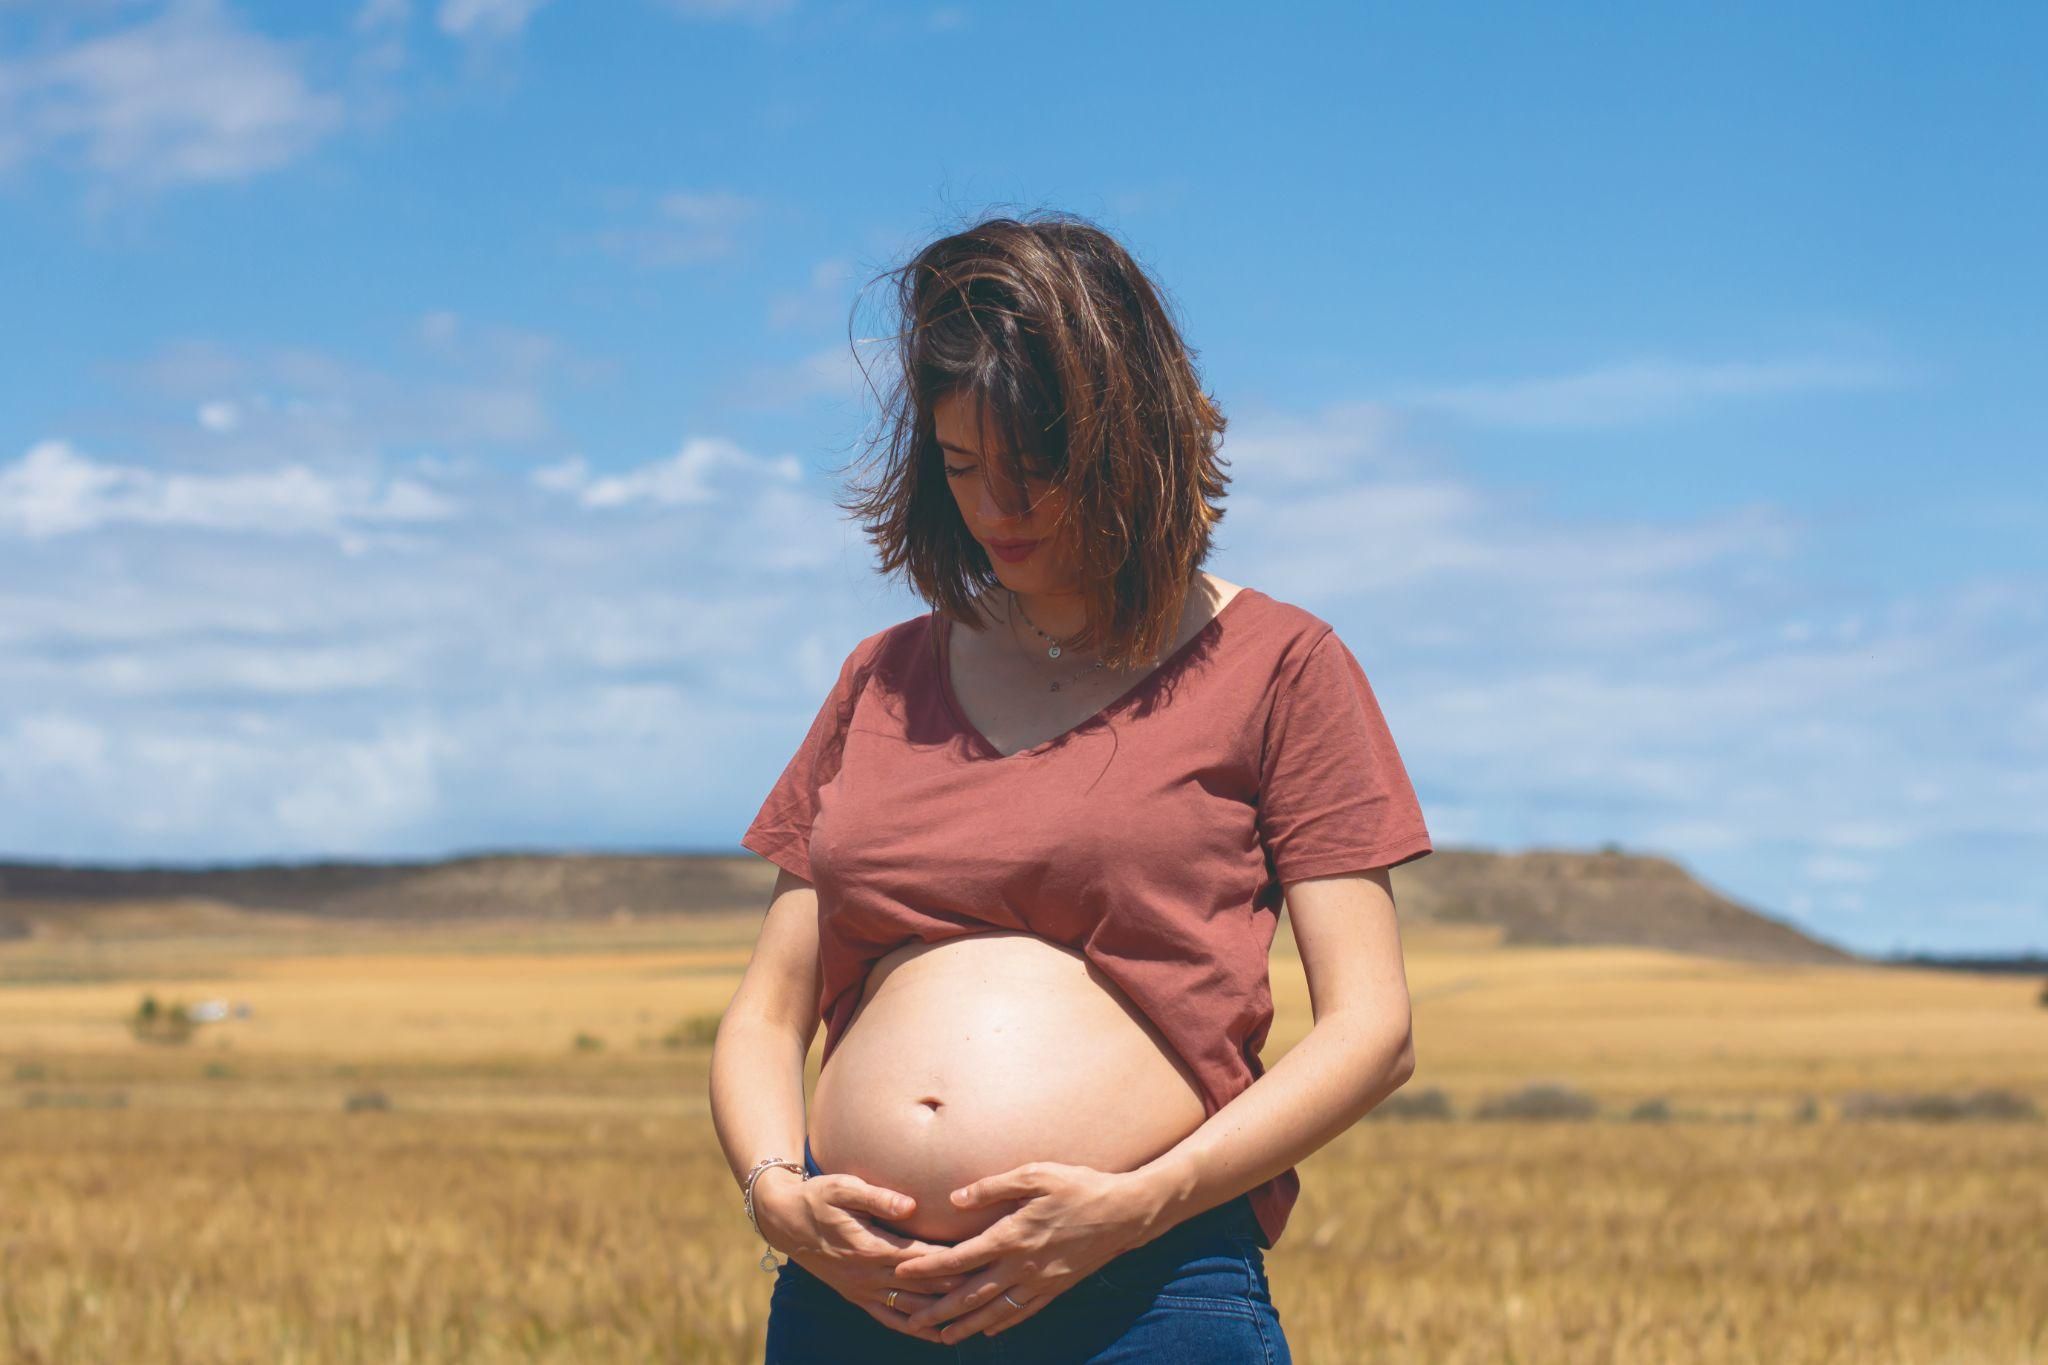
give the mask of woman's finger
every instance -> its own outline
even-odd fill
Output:
[[[979,1309],[992,1301],[1000,1303],[1004,1289],[1013,1289],[1008,1276],[992,1270],[986,1273],[970,1276],[962,1286],[940,1296],[927,1306],[919,1309],[911,1316],[918,1326],[939,1326],[958,1319],[970,1310]],[[1017,1293],[1018,1300],[1023,1301],[1024,1295]]]
[[[1026,1198],[1045,1191],[1045,1183],[1053,1163],[1033,1161],[999,1173],[973,1181],[954,1192],[954,1205],[960,1208],[974,1207],[1011,1198]]]
[[[940,1339],[949,1344],[956,1343],[975,1333],[986,1331],[993,1335],[1035,1314],[1057,1291],[1049,1291],[1042,1286],[1035,1286],[1032,1297],[1027,1298],[1022,1287],[1012,1285],[1007,1291],[1024,1307],[1017,1308],[999,1292],[988,1303],[940,1327]]]
[[[1007,1215],[977,1235],[929,1254],[923,1254],[897,1265],[897,1274],[912,1277],[937,1276],[970,1272],[989,1265],[999,1256],[1010,1249],[1014,1226]]]
[[[890,1288],[902,1289],[905,1294],[904,1303],[912,1294],[929,1301],[933,1301],[959,1287],[968,1278],[962,1275],[899,1281],[892,1275],[881,1284],[884,1291]]]
[[[1035,1297],[1026,1298],[1020,1290],[1012,1289],[1011,1293],[1025,1304],[1022,1308],[1012,1308],[998,1296],[997,1303],[1002,1305],[1009,1315],[979,1328],[992,1336],[1017,1324],[1035,1315],[1061,1291],[1057,1289],[1047,1290],[1041,1289]]]
[[[915,1255],[931,1254],[950,1249],[951,1244],[935,1243],[902,1233],[888,1226],[866,1223],[872,1232],[900,1252]]]
[[[879,1304],[862,1301],[860,1305],[870,1316],[883,1325],[910,1336],[935,1343],[941,1340],[940,1335],[931,1329],[914,1327],[910,1325],[906,1314],[897,1310],[889,1309]]]
[[[893,1263],[901,1256],[903,1249],[892,1241],[895,1234],[886,1229],[878,1228],[861,1213],[840,1209],[841,1218],[835,1221],[835,1229],[843,1245],[863,1258]]]
[[[894,1296],[891,1302],[892,1287],[884,1285],[867,1292],[870,1301],[879,1302],[884,1308],[903,1316],[906,1320],[920,1309],[933,1301],[934,1296],[906,1290],[893,1290]]]
[[[813,1178],[831,1181],[823,1192],[831,1202],[842,1208],[863,1210],[885,1219],[905,1217],[915,1209],[915,1201],[908,1195],[871,1184],[851,1175],[839,1174]]]

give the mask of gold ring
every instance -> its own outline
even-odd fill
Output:
[[[900,1289],[892,1288],[885,1297],[885,1306],[889,1308],[894,1309],[896,1305],[896,1300],[901,1291]]]

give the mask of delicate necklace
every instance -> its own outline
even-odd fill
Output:
[[[1047,658],[1058,659],[1062,655],[1064,643],[1040,629],[1031,620],[1014,590],[1007,590],[1011,606],[1031,630],[1049,643]]]
[[[1008,594],[1011,607],[1032,631],[1048,642],[1047,658],[1058,659],[1063,653],[1063,642],[1041,630],[1030,619],[1013,589]],[[1052,679],[1048,685],[1048,691],[1055,692],[1062,690],[1067,684],[1075,682],[1095,671],[1105,667],[1105,661],[1098,657],[1091,665],[1064,679]]]
[[[1009,590],[1009,600],[1014,610],[1035,633],[1048,642],[1047,657],[1054,659],[1061,657],[1064,643],[1039,628],[1030,620],[1014,590]],[[1060,691],[1067,685],[1078,681],[1092,673],[1106,667],[1106,661],[1098,657],[1093,663],[1064,679],[1055,679],[1049,682],[1048,690],[1052,692]]]

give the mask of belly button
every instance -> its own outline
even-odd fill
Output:
[[[918,1102],[925,1105],[934,1110],[936,1110],[941,1107],[941,1101],[934,1097],[923,1097]]]

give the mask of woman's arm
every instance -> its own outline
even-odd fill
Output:
[[[1314,1022],[1308,1034],[1249,1086],[1174,1147],[1130,1173],[1146,1193],[1150,1217],[1143,1240],[1266,1182],[1328,1144],[1407,1081],[1415,1070],[1410,1003],[1388,868],[1306,879],[1285,886],[1287,910],[1307,979]]]
[[[740,983],[719,1024],[710,1065],[710,1105],[714,1128],[738,1185],[758,1158],[775,1153],[801,1162],[805,1135],[804,1064],[818,1026],[819,981],[816,892],[809,883],[782,869],[778,875],[758,939]],[[786,1168],[770,1168],[755,1179],[756,1208],[803,1180],[801,1175]]]
[[[820,969],[817,896],[811,884],[785,869],[779,874],[754,952],[718,1029],[711,1062],[710,1101],[715,1129],[737,1184],[762,1156],[774,1154],[801,1161],[806,1139],[804,1065],[819,1024]],[[896,1279],[892,1267],[904,1257],[940,1251],[942,1246],[898,1233],[873,1221],[904,1214],[906,1197],[842,1172],[809,1179],[786,1167],[769,1167],[754,1179],[754,1208],[762,1237],[877,1321],[908,1335],[936,1342],[938,1333],[910,1325],[908,1315],[958,1285],[958,1276],[913,1281]],[[883,1301],[891,1289],[899,1291],[892,1307]]]

